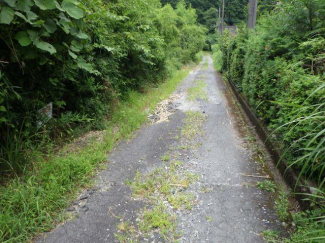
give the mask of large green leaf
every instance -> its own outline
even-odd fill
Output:
[[[74,40],[71,42],[71,46],[70,47],[72,51],[76,52],[80,52],[83,48],[83,44],[79,41]]]
[[[33,4],[32,0],[19,0],[16,5],[16,9],[22,11],[26,12],[30,11],[31,6],[33,6]]]
[[[84,14],[83,10],[70,1],[64,0],[62,3],[62,9],[68,13],[68,15],[72,17],[72,18],[79,19],[83,17],[84,15]]]
[[[39,39],[36,39],[33,43],[38,49],[48,52],[51,54],[52,54],[56,53],[56,49],[49,43],[43,41]]]
[[[3,0],[11,7],[15,7],[17,0]]]
[[[38,32],[40,37],[46,37],[50,38],[51,37],[50,33],[46,31],[47,30],[42,28],[39,32]]]
[[[35,20],[38,18],[38,14],[37,16],[34,12],[30,11],[28,11],[26,12],[28,21]]]
[[[89,39],[89,36],[81,31],[78,31],[80,32],[76,35],[74,35],[80,39]]]
[[[33,41],[38,37],[38,33],[36,31],[32,30],[28,29],[30,30],[27,30],[27,32],[31,40]]]
[[[43,26],[43,25],[45,21],[43,20],[37,20],[39,21],[31,22],[31,24],[35,27],[39,27]]]
[[[57,23],[67,35],[68,34],[70,33],[70,29],[71,27],[70,26],[71,22],[64,19],[62,19],[58,22]]]
[[[77,61],[77,63],[78,67],[84,70],[89,72],[90,73],[96,73],[96,71],[93,67],[92,64],[88,63],[81,57],[79,57]]]
[[[61,11],[64,12],[64,8],[63,10],[61,6],[57,1],[56,3],[56,8]]]
[[[15,36],[15,39],[19,42],[21,46],[26,46],[30,45],[32,41],[31,40],[29,36],[26,31],[22,31],[18,32]]]
[[[43,24],[44,28],[48,31],[46,32],[53,33],[57,30],[57,26],[55,22],[51,19],[46,19],[45,23]]]
[[[12,21],[14,17],[15,13],[15,12],[12,8],[8,7],[2,7],[0,13],[0,23],[3,24],[10,24]]]
[[[3,117],[1,118],[0,119],[0,123],[3,122],[7,122],[7,119]]]
[[[28,20],[25,15],[24,15],[21,13],[17,11],[16,10],[15,15],[23,19],[27,22],[28,22]]]
[[[57,26],[61,27],[63,31],[67,34],[71,33],[70,32],[72,22],[71,21],[71,20],[66,17],[64,13],[60,13],[59,16],[60,20],[55,19],[55,21],[57,25]]]
[[[69,2],[75,5],[79,5],[77,4],[81,1],[77,0],[66,0],[64,1]]]
[[[35,4],[42,10],[51,10],[56,9],[56,1],[54,0],[34,0]]]
[[[78,56],[73,52],[69,50],[68,52],[70,56],[74,59],[77,59]]]

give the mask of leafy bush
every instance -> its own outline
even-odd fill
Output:
[[[37,235],[55,228],[56,224],[64,218],[64,210],[75,197],[75,193],[88,187],[95,173],[98,168],[98,164],[107,161],[107,153],[111,151],[114,146],[120,142],[122,138],[127,138],[131,137],[133,132],[138,129],[141,125],[147,121],[147,109],[154,109],[157,104],[162,100],[166,99],[176,88],[181,81],[189,74],[190,67],[177,71],[173,76],[157,87],[153,87],[145,93],[141,93],[137,91],[130,91],[127,96],[120,103],[117,110],[112,114],[112,118],[105,127],[106,131],[102,131],[102,139],[90,139],[85,147],[73,146],[68,145],[55,154],[51,153],[46,156],[46,161],[44,161],[44,156],[38,152],[33,157],[33,161],[36,165],[33,170],[25,170],[24,174],[5,181],[1,180],[0,193],[0,242],[16,243],[17,242],[28,242]],[[68,121],[72,118],[68,116],[61,118]]]
[[[222,56],[223,57],[221,49],[220,51],[220,46],[218,44],[214,44],[212,47],[212,51],[213,53],[212,57],[214,61],[216,69],[219,71],[220,71],[222,70],[223,62]]]
[[[197,16],[194,9],[186,7],[184,2],[179,3],[174,10],[169,4],[162,8],[159,0],[118,0],[107,2],[100,0],[46,0],[30,0],[20,1],[2,0],[0,4],[0,51],[2,59],[0,61],[0,155],[4,160],[8,160],[4,147],[10,136],[19,133],[22,140],[27,140],[34,134],[47,131],[49,138],[58,137],[58,134],[65,134],[65,127],[62,121],[68,122],[71,129],[78,125],[97,128],[102,128],[102,122],[111,112],[116,104],[131,90],[142,90],[144,86],[156,85],[167,77],[177,68],[190,61],[194,61],[198,52],[203,48],[205,41],[205,29],[197,25]],[[49,103],[53,104],[53,118],[49,125],[40,122],[43,118],[39,110]],[[11,168],[0,162],[6,170]]]
[[[223,65],[222,70],[225,76],[235,84],[239,91],[243,93],[256,113],[272,131],[276,129],[275,138],[279,143],[283,145],[282,149],[286,150],[285,158],[289,165],[293,166],[304,176],[318,179],[321,184],[324,179],[324,163],[325,157],[323,153],[319,153],[310,159],[310,150],[322,141],[321,136],[311,139],[319,133],[321,135],[325,124],[319,119],[305,119],[317,111],[318,118],[324,111],[323,106],[319,105],[324,94],[322,90],[314,91],[324,83],[324,46],[325,40],[323,36],[324,24],[324,12],[325,6],[323,1],[300,1],[286,1],[276,6],[270,14],[266,12],[259,19],[257,29],[250,32],[242,26],[235,38],[224,36],[220,46],[223,53]],[[299,118],[304,121],[296,122]]]
[[[243,26],[235,38],[230,38],[226,35],[219,41],[223,56],[223,64],[222,71],[225,77],[236,85],[237,89],[245,96],[257,115],[269,129],[271,136],[282,151],[286,162],[298,172],[300,178],[311,179],[318,183],[319,189],[315,189],[314,195],[306,195],[310,198],[312,206],[318,206],[293,218],[298,228],[292,234],[290,239],[280,240],[278,236],[272,238],[270,232],[266,232],[270,242],[324,242],[325,237],[324,216],[325,151],[324,147],[325,139],[325,117],[324,88],[325,74],[324,64],[325,58],[324,54],[325,42],[324,34],[325,24],[325,2],[321,0],[310,1],[300,0],[295,1],[285,0],[273,7],[271,13],[265,12],[260,15],[256,29],[248,32]],[[286,197],[281,191],[275,206],[281,220],[285,220],[288,215],[288,202]],[[271,8],[264,6],[266,10]]]

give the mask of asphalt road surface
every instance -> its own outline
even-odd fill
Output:
[[[249,126],[233,98],[232,94],[222,81],[221,77],[214,69],[211,57],[206,55],[200,65],[193,70],[190,74],[181,84],[173,95],[173,99],[167,102],[167,108],[169,115],[168,121],[155,123],[155,115],[151,116],[152,124],[142,127],[130,141],[124,141],[109,155],[106,167],[103,171],[99,172],[95,187],[84,192],[67,211],[76,216],[56,228],[53,232],[43,235],[37,242],[77,243],[120,242],[115,236],[122,230],[118,226],[122,220],[127,220],[136,225],[139,220],[139,213],[144,208],[150,206],[146,200],[136,200],[132,195],[132,191],[125,181],[133,181],[137,171],[144,174],[165,165],[161,158],[166,154],[177,154],[179,160],[183,161],[185,170],[198,175],[198,180],[191,184],[187,190],[194,196],[195,204],[191,210],[174,210],[177,217],[177,231],[181,233],[177,242],[211,242],[215,243],[264,242],[261,234],[265,229],[278,230],[283,230],[282,224],[278,219],[274,209],[274,194],[257,188],[256,183],[272,176],[268,171],[267,166],[263,165],[258,161],[256,153],[256,142],[252,142],[254,134],[250,132]],[[188,112],[198,112],[205,117],[200,134],[195,134],[194,141],[197,146],[190,146],[185,150],[179,147],[179,137],[184,126]],[[138,242],[175,242],[162,237],[157,232],[138,238]],[[196,91],[190,91],[193,87],[198,87]],[[194,97],[189,99],[189,91]]]

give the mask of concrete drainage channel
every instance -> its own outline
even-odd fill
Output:
[[[296,173],[292,168],[288,166],[282,158],[280,151],[277,150],[275,144],[271,140],[269,135],[265,127],[259,119],[252,110],[250,106],[246,100],[237,90],[233,82],[229,80],[225,82],[227,86],[232,92],[243,109],[246,115],[255,128],[255,130],[267,149],[272,158],[275,165],[280,172],[285,181],[295,193],[294,195],[298,201],[302,209],[309,209],[310,203],[305,199],[307,198],[306,194],[312,194],[310,187],[306,182],[302,180],[298,180],[298,177]]]

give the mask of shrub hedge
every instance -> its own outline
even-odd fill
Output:
[[[3,170],[13,169],[17,171],[22,169],[25,159],[24,151],[28,146],[38,144],[37,140],[51,139],[61,137],[77,125],[100,128],[105,117],[109,116],[115,104],[121,100],[131,90],[142,90],[145,86],[154,85],[162,81],[183,64],[195,60],[197,53],[203,48],[205,41],[205,29],[197,24],[197,16],[195,10],[181,2],[174,9],[170,5],[162,6],[159,0],[114,0],[110,1],[96,0],[1,0],[0,5],[0,166]],[[48,122],[40,110],[48,104],[53,104],[53,118]]]
[[[277,141],[284,153],[286,161],[297,170],[301,176],[316,179],[321,187],[324,182],[325,156],[323,147],[325,126],[324,111],[324,83],[325,79],[324,56],[325,39],[324,35],[325,5],[324,1],[292,1],[286,0],[276,5],[271,13],[265,12],[258,20],[258,24],[255,30],[248,30],[243,25],[240,29],[238,35],[234,38],[227,33],[219,39],[219,44],[213,48],[217,62],[222,64],[222,71],[227,79],[232,81],[240,92],[245,96],[258,116],[274,134],[273,138]],[[222,50],[223,56],[217,55]]]

